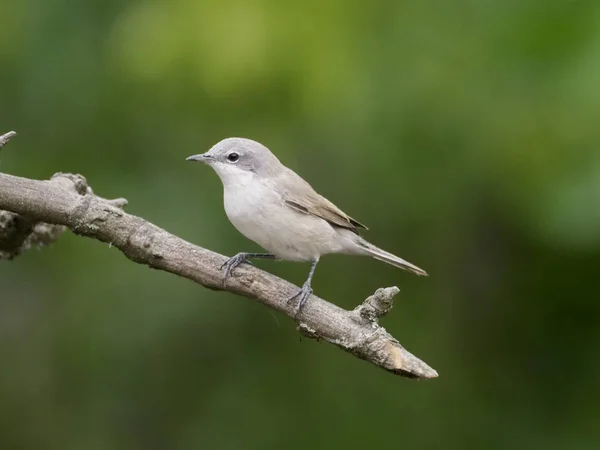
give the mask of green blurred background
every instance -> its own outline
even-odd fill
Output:
[[[291,320],[247,299],[207,290],[188,281],[132,263],[107,245],[68,234],[49,248],[0,263],[0,449],[55,449],[69,450],[377,448],[461,449],[600,449],[600,308],[598,300],[600,257],[600,1],[500,0],[307,1],[303,2],[220,0],[123,1],[0,0],[0,131],[16,130],[20,135],[1,152],[0,171],[44,180],[59,170],[84,174],[99,196],[129,198],[127,210],[197,244],[228,255],[259,249],[236,231],[223,213],[221,183],[210,169],[184,162],[187,156],[204,151],[224,137],[240,136],[258,139],[341,208],[369,226],[368,239],[426,269],[431,277],[419,278],[367,258],[331,256],[322,260],[313,283],[317,295],[351,309],[380,286],[398,285],[402,291],[383,325],[411,351],[440,371],[438,380],[418,382],[395,377],[323,343],[301,339]],[[300,285],[309,269],[306,264],[259,262],[259,266]]]

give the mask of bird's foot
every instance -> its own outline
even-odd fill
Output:
[[[221,270],[225,269],[225,275],[224,280],[227,280],[234,270],[236,268],[241,264],[246,262],[251,263],[247,259],[247,255],[244,253],[239,253],[234,256],[230,258],[224,263],[220,267]]]
[[[299,314],[306,303],[308,299],[313,292],[313,290],[310,283],[304,283],[301,289],[295,294],[287,300],[288,304],[292,302],[297,299],[297,304],[295,310],[295,317]]]

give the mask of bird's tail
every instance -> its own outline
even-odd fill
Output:
[[[375,246],[364,239],[360,238],[356,243],[366,252],[364,253],[378,260],[421,276],[425,276],[429,275],[425,271],[418,267],[390,253]]]

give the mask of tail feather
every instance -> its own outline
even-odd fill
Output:
[[[388,252],[377,247],[363,239],[361,239],[358,243],[365,251],[366,254],[378,260],[399,268],[421,276],[429,276],[426,272],[420,268]]]

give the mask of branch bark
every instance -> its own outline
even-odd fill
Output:
[[[0,210],[0,214],[9,214],[24,225],[15,230],[0,222],[0,249],[13,257],[35,242],[36,227],[49,227],[55,231],[43,244],[55,240],[66,227],[76,234],[112,244],[118,248],[132,261],[181,276],[214,290],[225,290],[254,299],[293,318],[296,310],[286,301],[299,289],[290,283],[252,266],[240,265],[224,286],[221,267],[226,257],[188,242],[139,217],[125,213],[122,208],[126,203],[125,199],[107,200],[94,195],[82,176],[58,173],[49,181],[32,180],[0,173]],[[392,297],[399,292],[397,287],[378,290],[353,311],[348,311],[313,295],[299,316],[295,318],[298,324],[297,328],[304,336],[329,342],[348,352],[393,373],[412,378],[437,378],[437,372],[409,352],[378,323],[378,318],[386,314],[392,307]]]

